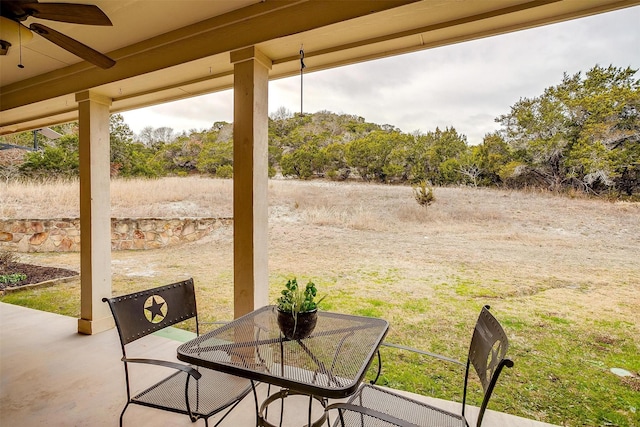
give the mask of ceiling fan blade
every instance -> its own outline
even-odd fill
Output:
[[[79,57],[101,68],[106,69],[115,65],[116,61],[84,44],[65,35],[41,24],[32,23],[29,28],[46,39]]]
[[[112,23],[106,14],[98,7],[94,5],[65,3],[41,3],[34,2],[22,4],[21,7],[26,13],[36,18],[79,24],[93,25],[112,26]]]

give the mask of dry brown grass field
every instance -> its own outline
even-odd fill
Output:
[[[269,184],[269,270],[272,302],[285,278],[313,279],[326,297],[323,309],[383,317],[392,322],[388,340],[464,359],[470,330],[480,307],[486,303],[503,323],[512,342],[515,368],[507,373],[502,386],[510,392],[495,394],[496,409],[561,425],[640,425],[639,379],[617,377],[609,371],[613,366],[640,373],[640,204],[561,196],[542,192],[463,188],[434,188],[435,202],[427,208],[417,205],[410,187],[316,181],[271,180]],[[198,287],[200,312],[211,319],[229,319],[232,315],[232,228],[222,228],[200,241],[175,248],[140,252],[113,252],[112,259],[114,294],[193,277]],[[112,217],[232,216],[232,181],[191,177],[112,182]],[[78,183],[52,183],[0,186],[0,217],[44,218],[78,216]],[[383,379],[389,385],[452,399],[460,398],[431,371],[407,372],[417,360],[407,359],[408,367],[391,367]],[[20,254],[20,261],[79,269],[78,253]],[[71,283],[52,304],[68,314],[79,315],[78,284]],[[49,291],[43,290],[12,302],[21,303]]]

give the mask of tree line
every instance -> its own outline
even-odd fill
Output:
[[[282,107],[269,117],[269,176],[281,175],[301,179],[323,178],[335,180],[356,179],[375,182],[444,185],[503,186],[512,188],[533,187],[556,191],[571,190],[611,197],[640,195],[640,82],[632,68],[602,67],[597,65],[585,73],[565,74],[560,84],[546,89],[537,97],[520,99],[504,114],[495,119],[501,126],[500,130],[486,135],[480,145],[469,145],[465,135],[459,134],[453,126],[426,132],[404,133],[393,125],[369,123],[362,117],[323,111],[312,114],[293,114]],[[233,177],[233,132],[231,123],[215,122],[209,130],[174,133],[172,129],[147,127],[136,136],[120,116],[116,114],[110,118],[111,176],[132,177],[156,177],[172,175],[204,174],[224,178]],[[52,128],[65,136],[43,146],[40,151],[28,153],[20,165],[2,166],[4,176],[25,177],[78,176],[78,147],[77,122]],[[7,142],[29,145],[33,135],[29,133],[2,139]]]

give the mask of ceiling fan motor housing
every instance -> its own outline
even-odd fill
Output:
[[[0,20],[0,55],[5,55],[8,53],[9,47],[27,44],[32,40],[33,36],[32,32],[18,22],[1,15]]]

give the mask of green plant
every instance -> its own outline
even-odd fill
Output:
[[[300,287],[296,278],[286,281],[285,288],[281,291],[281,295],[277,301],[277,306],[280,311],[290,313],[295,317],[300,313],[308,312],[317,309],[318,304],[325,298],[323,296],[319,301],[315,301],[317,294],[317,289],[315,284],[310,280],[304,288]]]
[[[26,279],[27,277],[25,274],[21,273],[14,273],[12,274],[8,274],[0,275],[0,284],[14,284]]]
[[[433,193],[433,188],[430,186],[427,187],[425,180],[414,186],[413,185],[414,196],[417,202],[422,206],[426,207],[435,201],[435,197]]]
[[[233,166],[229,164],[224,165],[220,166],[216,169],[216,177],[221,178],[232,178],[233,176]]]

